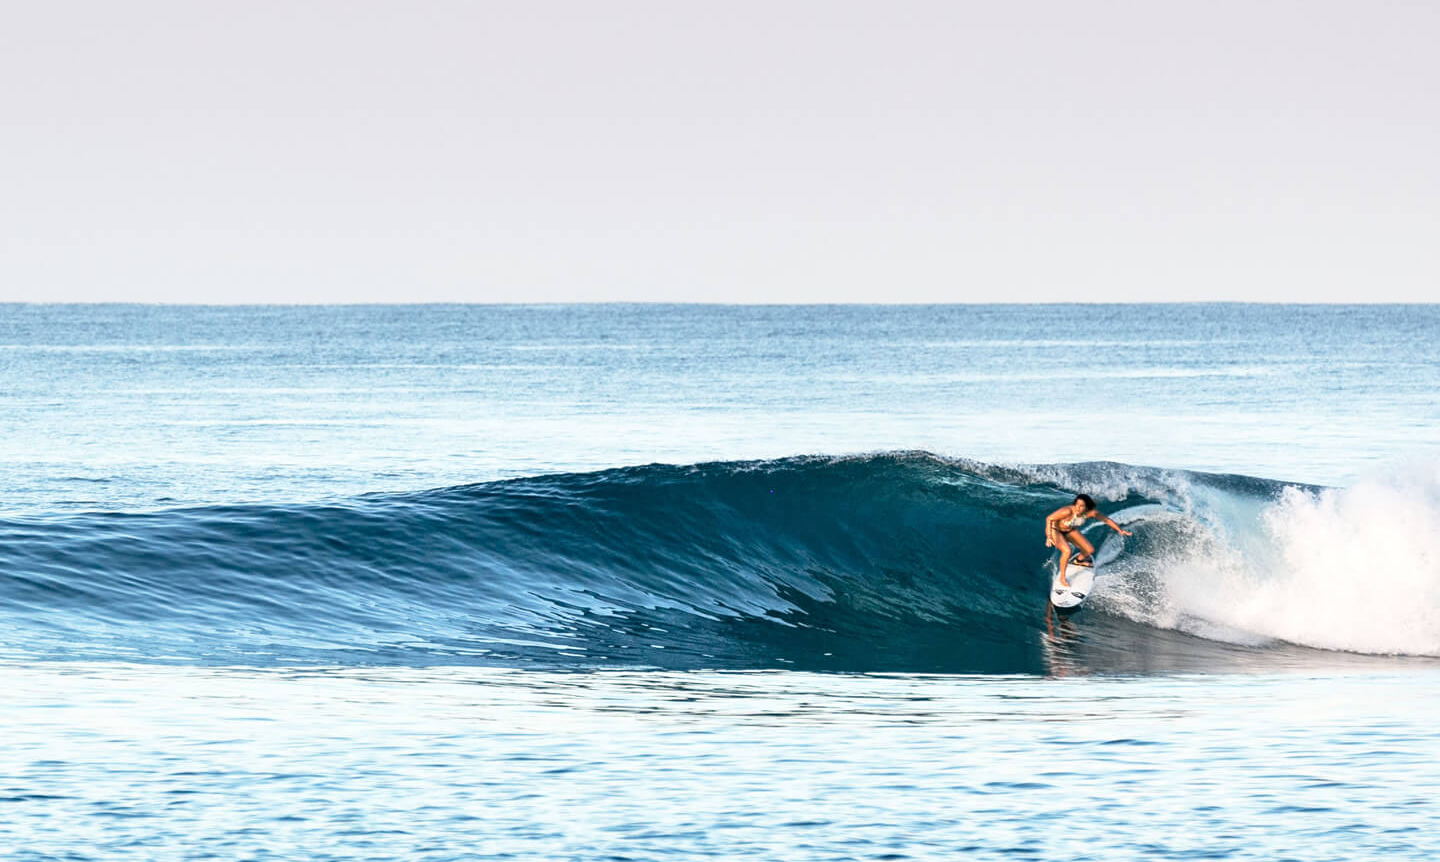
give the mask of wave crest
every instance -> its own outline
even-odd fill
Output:
[[[565,667],[630,666],[999,672],[1048,672],[1062,659],[1096,670],[1203,668],[1295,655],[1270,641],[1376,652],[1436,653],[1434,621],[1385,596],[1357,605],[1392,622],[1345,629],[1341,603],[1308,618],[1352,634],[1334,641],[1315,636],[1291,601],[1297,584],[1287,572],[1311,572],[1337,558],[1311,559],[1305,537],[1333,518],[1352,524],[1367,492],[1292,488],[1273,481],[1104,463],[1010,467],[904,452],[839,458],[815,457],[678,466],[654,465],[495,482],[409,494],[377,494],[325,505],[205,507],[144,514],[55,515],[0,524],[7,655],[243,663],[518,663]],[[1047,568],[1040,519],[1082,490],[1134,529],[1081,622],[1046,620]],[[1366,535],[1344,545],[1391,550],[1370,563],[1403,572],[1381,586],[1408,589],[1440,585],[1433,563],[1416,567],[1412,548]],[[1421,507],[1420,520],[1438,515],[1434,485],[1380,502]],[[1186,565],[1231,571],[1223,589],[1198,591]],[[1232,641],[1218,648],[1190,634]]]

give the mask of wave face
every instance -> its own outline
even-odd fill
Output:
[[[216,506],[156,512],[58,515],[0,522],[0,650],[13,659],[126,659],[219,664],[494,664],[568,668],[631,667],[1022,673],[1250,668],[1318,660],[1310,648],[1424,656],[1440,654],[1440,620],[1419,597],[1440,587],[1440,563],[1419,540],[1390,541],[1413,527],[1421,537],[1440,516],[1440,471],[1343,491],[1291,486],[1267,480],[1101,463],[1003,468],[915,452],[854,457],[640,467],[502,481],[409,494],[377,494],[324,504]],[[1079,491],[1089,492],[1135,535],[1127,540],[1093,534],[1105,572],[1087,610],[1066,620],[1050,617],[1045,598],[1049,572],[1040,519]],[[1334,547],[1336,524],[1350,532]]]

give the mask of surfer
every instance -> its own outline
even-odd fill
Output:
[[[1061,587],[1069,586],[1065,575],[1067,563],[1072,559],[1072,544],[1078,551],[1073,557],[1076,564],[1093,565],[1094,548],[1081,532],[1081,528],[1087,519],[1094,518],[1104,523],[1113,530],[1123,536],[1132,535],[1112,520],[1097,511],[1095,501],[1087,494],[1078,494],[1072,503],[1051,513],[1045,520],[1046,547],[1055,547],[1060,551],[1059,578]]]

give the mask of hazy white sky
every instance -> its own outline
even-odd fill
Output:
[[[1091,1],[963,2],[520,0],[509,2],[48,1],[4,4],[0,23],[0,299],[213,302],[523,301],[922,302],[1211,299],[1351,301],[1440,300],[1440,2]]]

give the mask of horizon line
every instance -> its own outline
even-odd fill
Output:
[[[1395,300],[1374,300],[1365,302],[1256,300],[1191,300],[1097,301],[1018,300],[1001,302],[956,301],[926,302],[921,301],[863,302],[746,302],[647,300],[572,300],[502,301],[422,300],[394,301],[367,300],[348,302],[304,301],[282,302],[193,302],[126,300],[0,300],[0,306],[156,306],[186,308],[281,308],[327,307],[506,306],[512,307],[639,306],[752,307],[914,307],[969,306],[1193,306],[1197,305],[1335,307],[1414,306],[1440,305],[1437,301]]]

